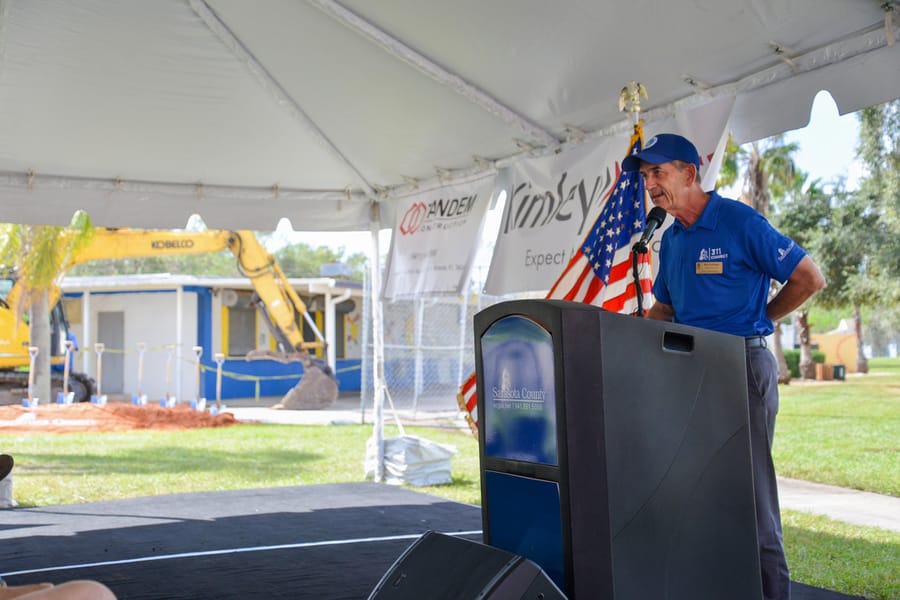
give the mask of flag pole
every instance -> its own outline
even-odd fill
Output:
[[[636,135],[643,142],[642,122],[640,117],[641,107],[641,98],[648,99],[648,95],[645,86],[639,82],[631,81],[621,91],[619,99],[619,110],[625,112],[629,112],[631,116],[633,125],[633,140]],[[639,243],[632,248],[632,274],[635,286],[637,306],[636,316],[645,317],[643,306],[643,292],[640,281],[639,270],[640,254],[646,254],[647,246]]]

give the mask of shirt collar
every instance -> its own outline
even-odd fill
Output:
[[[723,199],[715,190],[708,192],[710,197],[706,206],[698,219],[692,226],[693,229],[700,228],[711,230],[715,230],[718,219],[718,215]],[[687,231],[683,224],[676,220],[674,220],[672,227],[679,231]]]

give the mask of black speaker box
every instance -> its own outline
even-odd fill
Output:
[[[382,578],[371,594],[368,600],[467,600],[471,599],[502,600],[566,600],[565,596],[540,567],[526,558],[489,546],[449,535],[429,531],[422,536],[403,553]]]

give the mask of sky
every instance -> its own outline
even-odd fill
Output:
[[[859,128],[858,117],[854,114],[838,115],[837,107],[828,92],[820,92],[815,98],[811,112],[810,123],[804,128],[787,132],[786,139],[797,143],[801,147],[794,160],[800,169],[810,173],[810,179],[820,178],[824,183],[842,175],[846,177],[848,189],[856,189],[862,172],[861,164],[855,159],[855,152],[858,141]]]
[[[831,95],[823,91],[818,94],[813,102],[809,124],[805,127],[785,133],[786,141],[797,142],[799,149],[795,156],[795,162],[800,169],[810,174],[810,181],[819,178],[824,184],[840,176],[847,177],[847,189],[856,189],[862,170],[855,156],[859,127],[856,114],[839,115]],[[372,245],[370,232],[342,232],[338,234],[317,232],[293,232],[289,230],[279,230],[273,238],[273,243],[277,245],[302,242],[314,248],[321,246],[345,248],[345,256],[355,253],[368,254]],[[390,241],[390,231],[384,231],[380,239],[380,250],[383,256],[388,252]],[[499,222],[499,215],[489,213],[484,234],[496,230],[495,222]]]

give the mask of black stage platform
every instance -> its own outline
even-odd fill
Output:
[[[402,488],[370,483],[351,483],[225,492],[172,495],[98,503],[0,511],[0,574],[10,585],[87,578],[103,581],[123,600],[234,599],[366,599],[386,571],[409,545],[428,530],[459,535],[470,540],[481,541],[481,509]],[[794,583],[793,600],[847,600],[849,596]]]

